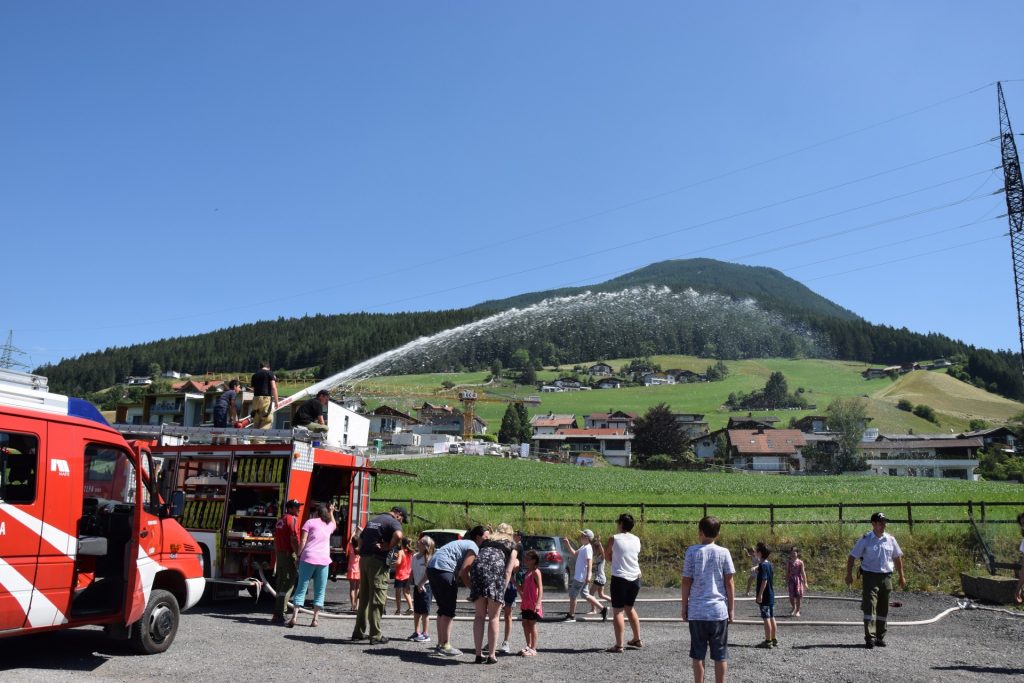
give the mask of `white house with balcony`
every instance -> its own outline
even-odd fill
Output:
[[[911,438],[889,439],[883,438],[870,442],[862,442],[859,447],[869,468],[867,474],[886,476],[904,476],[932,478],[977,479],[975,471],[980,464],[976,453],[985,446],[981,437],[955,438]]]

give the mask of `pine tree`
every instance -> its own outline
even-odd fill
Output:
[[[520,436],[522,432],[522,425],[519,413],[516,409],[516,404],[509,404],[504,414],[498,436],[499,443],[511,444],[520,442]]]
[[[525,404],[518,402],[514,404],[515,410],[519,416],[520,430],[517,443],[529,443],[532,439],[532,430],[529,415]]]

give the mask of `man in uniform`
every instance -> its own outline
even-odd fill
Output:
[[[278,624],[285,624],[285,611],[294,591],[297,577],[297,558],[300,542],[299,532],[300,528],[298,517],[301,503],[293,498],[285,503],[284,513],[276,523],[274,534],[276,564],[275,573],[276,602],[271,623]]]
[[[271,372],[268,361],[261,361],[260,370],[253,374],[251,380],[254,396],[251,406],[251,410],[253,418],[253,427],[257,429],[269,429],[273,422],[270,415],[272,405],[275,409],[279,401],[276,376]]]
[[[865,647],[870,649],[876,646],[885,647],[886,622],[892,585],[892,574],[895,567],[901,589],[907,586],[900,546],[894,537],[885,532],[887,518],[881,511],[871,515],[872,531],[865,533],[857,542],[851,552],[847,562],[846,585],[853,586],[853,567],[856,560],[860,559],[863,578],[862,597],[862,610],[864,617]]]
[[[315,397],[303,402],[295,414],[293,422],[293,426],[299,426],[304,427],[311,431],[322,432],[326,432],[327,428],[323,413],[323,410],[327,405],[329,401],[329,392],[325,390],[320,390]]]
[[[404,508],[396,506],[388,512],[371,519],[361,533],[359,538],[360,570],[360,585],[356,621],[351,640],[363,640],[368,637],[371,645],[386,644],[389,640],[381,634],[381,620],[387,604],[389,569],[387,558],[390,550],[400,544],[403,537],[402,523],[407,521],[407,514]]]

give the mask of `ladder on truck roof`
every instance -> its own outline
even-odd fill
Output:
[[[216,439],[224,443],[235,443],[242,444],[257,441],[271,443],[313,442],[321,436],[302,428],[286,429],[270,429],[262,430],[193,426],[138,424],[118,423],[112,426],[127,438],[157,439],[161,441],[160,445],[182,445],[186,443],[210,443]],[[163,444],[164,437],[181,440],[179,444]]]
[[[61,415],[67,415],[69,400],[65,395],[49,393],[47,377],[4,368],[0,370],[0,405],[17,408],[34,410]]]

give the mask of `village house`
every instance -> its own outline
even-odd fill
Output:
[[[704,414],[674,413],[675,420],[683,430],[688,441],[692,442],[707,435],[709,431],[708,422],[703,419]]]
[[[1004,426],[1000,426],[965,432],[960,434],[960,438],[981,438],[983,441],[983,449],[994,443],[1004,444],[1004,451],[1011,452],[1015,452],[1017,448],[1016,444],[1017,438],[1013,430]]]
[[[618,429],[632,432],[635,422],[638,417],[637,413],[631,413],[620,411],[611,411],[607,413],[595,413],[584,415],[584,428],[589,429]]]
[[[613,374],[613,369],[609,364],[601,362],[603,363],[597,363],[589,367],[587,371],[590,376],[605,376]]]
[[[735,468],[761,472],[783,474],[804,469],[801,448],[807,444],[804,433],[794,429],[761,429],[731,429],[726,431],[730,453],[729,462]]]
[[[565,376],[557,379],[552,382],[553,385],[564,390],[568,389],[570,390],[582,388],[582,383],[574,377],[569,376]]]
[[[824,432],[828,431],[827,424],[828,419],[827,416],[817,415],[807,415],[793,422],[792,426],[805,433],[809,433]]]
[[[573,414],[559,414],[550,413],[546,414],[536,415],[531,418],[530,423],[534,438],[540,435],[554,434],[558,429],[577,428],[576,416]]]
[[[699,460],[708,461],[714,458],[716,454],[718,441],[719,437],[725,437],[726,433],[726,429],[720,429],[704,434],[690,443],[695,455]]]
[[[774,429],[775,424],[779,422],[779,418],[775,416],[754,417],[750,412],[746,417],[729,417],[726,429]]]
[[[152,385],[153,381],[152,377],[146,376],[127,376],[123,383],[129,386],[145,386]]]
[[[649,372],[642,374],[641,379],[642,383],[646,386],[671,385],[676,383],[675,378],[671,376],[658,373]]]
[[[366,416],[369,418],[369,439],[382,439],[386,442],[390,443],[394,435],[407,431],[413,426],[422,424],[421,421],[396,409],[386,405],[381,405]]]
[[[676,383],[685,383],[704,382],[708,381],[707,375],[703,373],[699,373],[689,370],[671,370],[665,373],[673,377]]]
[[[417,411],[421,424],[412,427],[411,431],[423,434],[440,434],[458,436],[464,435],[464,416],[461,410],[447,405],[439,406],[425,402]],[[472,434],[477,435],[487,434],[487,422],[475,414],[473,420]]]
[[[984,444],[982,437],[960,438],[953,434],[949,439],[944,435],[940,438],[930,438],[926,435],[917,435],[917,438],[900,438],[892,439],[881,437],[875,441],[861,443],[859,447],[869,469],[868,474],[887,476],[913,476],[935,478],[976,479],[975,470],[978,466],[977,452]]]
[[[598,381],[595,388],[602,389],[619,389],[625,381],[616,377],[607,377]]]
[[[589,429],[561,428],[549,433],[534,433],[533,448],[540,450],[566,452],[570,456],[597,451],[609,464],[628,467],[631,463],[631,444],[633,437],[632,433],[619,429],[611,429],[593,428]]]

